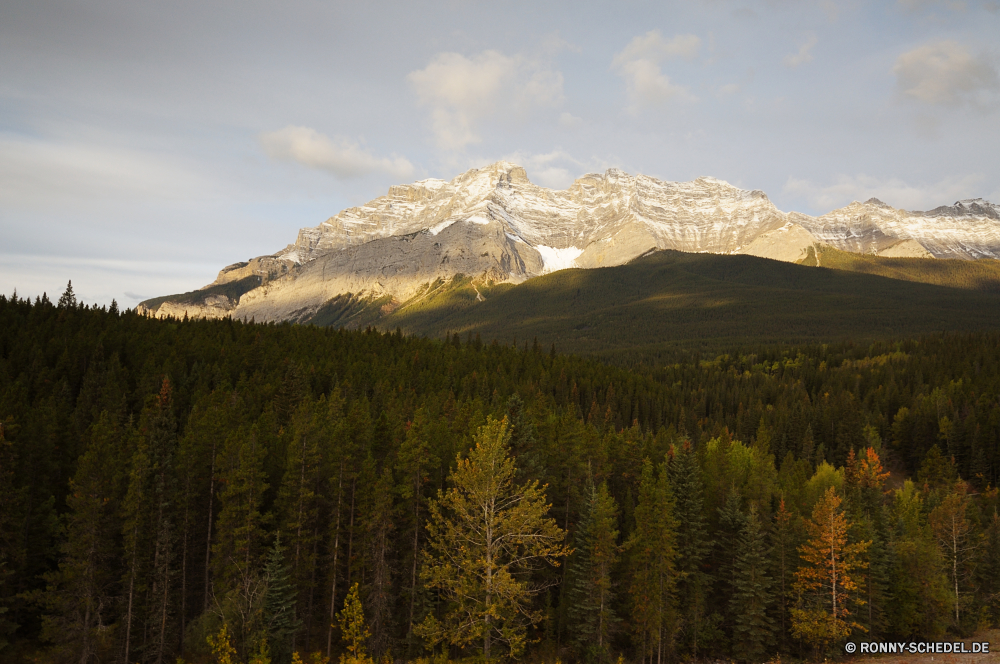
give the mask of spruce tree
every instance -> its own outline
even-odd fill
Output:
[[[782,650],[786,650],[790,627],[789,611],[794,595],[792,588],[793,573],[797,566],[798,533],[796,528],[799,518],[788,510],[784,496],[779,502],[771,532],[772,569],[774,573],[774,581],[776,628],[779,644]]]
[[[583,518],[574,537],[575,551],[569,562],[571,571],[570,614],[578,650],[588,661],[605,662],[610,659],[610,638],[619,620],[613,608],[616,598],[615,585],[612,573],[620,554],[617,524],[617,506],[605,483],[596,488],[591,482]]]
[[[266,637],[275,664],[286,664],[291,660],[292,652],[291,643],[293,634],[298,626],[295,616],[296,590],[290,580],[290,572],[285,560],[284,550],[279,533],[275,538],[274,543],[269,552],[265,569],[267,588],[264,601],[264,620],[266,627]]]
[[[85,662],[111,655],[109,633],[106,627],[115,624],[117,617],[114,611],[117,580],[113,564],[120,554],[115,544],[121,527],[117,509],[121,497],[116,494],[122,432],[114,418],[104,411],[90,431],[90,442],[71,481],[67,502],[66,537],[62,545],[59,569],[46,575],[48,584],[44,602],[50,613],[43,619],[43,638],[53,644],[53,653],[57,658]]]
[[[77,307],[77,300],[73,289],[71,280],[69,280],[66,289],[59,299],[57,305],[58,308],[63,309],[72,309]]]
[[[712,543],[708,536],[703,511],[703,485],[700,468],[694,451],[687,441],[681,445],[673,447],[669,456],[668,471],[671,491],[676,502],[677,538],[677,569],[679,574],[677,598],[681,616],[681,632],[682,642],[694,657],[698,655],[700,633],[704,626],[706,599],[711,587],[711,577],[704,571],[702,566],[706,556],[711,549]]]
[[[730,612],[733,617],[732,651],[737,658],[752,662],[764,661],[773,642],[774,621],[770,614],[773,601],[772,580],[768,571],[769,548],[766,543],[766,535],[754,505],[744,519],[744,526],[739,539],[734,572],[733,593],[730,600]]]
[[[672,654],[676,625],[675,591],[677,581],[676,558],[676,525],[674,500],[670,490],[665,462],[661,467],[658,478],[654,472],[652,463],[647,459],[643,463],[638,502],[635,511],[635,527],[627,543],[631,580],[629,591],[632,609],[631,620],[638,648],[643,660],[647,657],[659,664]]]
[[[386,466],[375,484],[372,503],[366,526],[370,580],[367,602],[370,628],[372,633],[370,642],[372,654],[375,659],[381,660],[388,651],[392,633],[393,590],[392,586],[393,554],[393,544],[392,535],[394,531],[392,490],[393,484],[391,469]]]

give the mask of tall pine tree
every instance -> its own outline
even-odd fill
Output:
[[[730,612],[733,617],[732,651],[738,659],[753,662],[764,661],[773,644],[774,620],[770,615],[773,601],[772,580],[768,571],[770,551],[766,541],[766,535],[755,506],[751,506],[745,520],[738,544],[734,573],[733,593],[730,600]]]
[[[574,538],[575,551],[569,562],[571,567],[570,616],[578,649],[588,661],[605,662],[610,659],[610,638],[619,620],[613,608],[616,596],[613,572],[621,550],[618,544],[617,506],[605,483],[596,488],[591,482],[583,517]]]

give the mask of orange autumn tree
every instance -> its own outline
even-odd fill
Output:
[[[799,549],[802,565],[797,571],[794,587],[801,598],[800,606],[791,610],[792,629],[795,636],[819,648],[848,636],[856,629],[865,630],[851,618],[849,603],[865,604],[857,595],[858,586],[852,578],[853,572],[866,566],[861,557],[871,542],[848,543],[847,533],[850,526],[841,508],[841,499],[831,486],[813,509],[812,519],[805,522],[809,538]]]

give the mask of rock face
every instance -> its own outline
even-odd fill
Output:
[[[689,252],[744,253],[787,261],[804,259],[808,248],[819,241],[849,251],[895,256],[980,257],[1000,258],[1000,207],[978,198],[927,212],[903,212],[872,198],[818,217],[779,211],[762,191],[746,191],[707,176],[687,183],[665,182],[641,175],[634,177],[617,169],[583,176],[562,192],[532,185],[522,167],[501,161],[485,168],[471,170],[448,182],[432,179],[391,187],[387,195],[361,206],[345,210],[315,227],[300,230],[296,242],[278,253],[225,267],[215,282],[198,292],[143,303],[140,308],[157,315],[253,318],[257,320],[308,320],[329,300],[342,294],[391,298],[394,307],[418,297],[428,283],[462,274],[484,281],[518,283],[547,272],[570,267],[591,268],[619,265],[658,248]],[[259,277],[261,285],[245,292],[224,286],[246,282],[249,277]]]

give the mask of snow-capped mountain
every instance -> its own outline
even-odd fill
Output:
[[[789,261],[802,259],[812,244],[825,243],[844,250],[894,256],[924,256],[968,258],[1000,258],[1000,207],[978,198],[927,212],[900,211],[875,199],[853,204],[819,217],[779,211],[761,191],[745,191],[709,176],[680,184],[611,169],[602,174],[586,174],[562,192],[533,185],[522,167],[501,161],[482,169],[473,169],[448,182],[432,179],[391,187],[387,195],[335,215],[318,226],[300,230],[295,243],[276,253],[224,268],[215,283],[186,297],[177,296],[143,307],[156,315],[234,316],[262,320],[307,320],[329,299],[349,293],[358,296],[391,296],[392,307],[419,296],[428,283],[462,274],[484,281],[517,283],[544,273],[569,267],[592,268],[619,265],[658,248],[690,252],[743,253]],[[221,287],[238,281],[251,289],[239,294]]]

